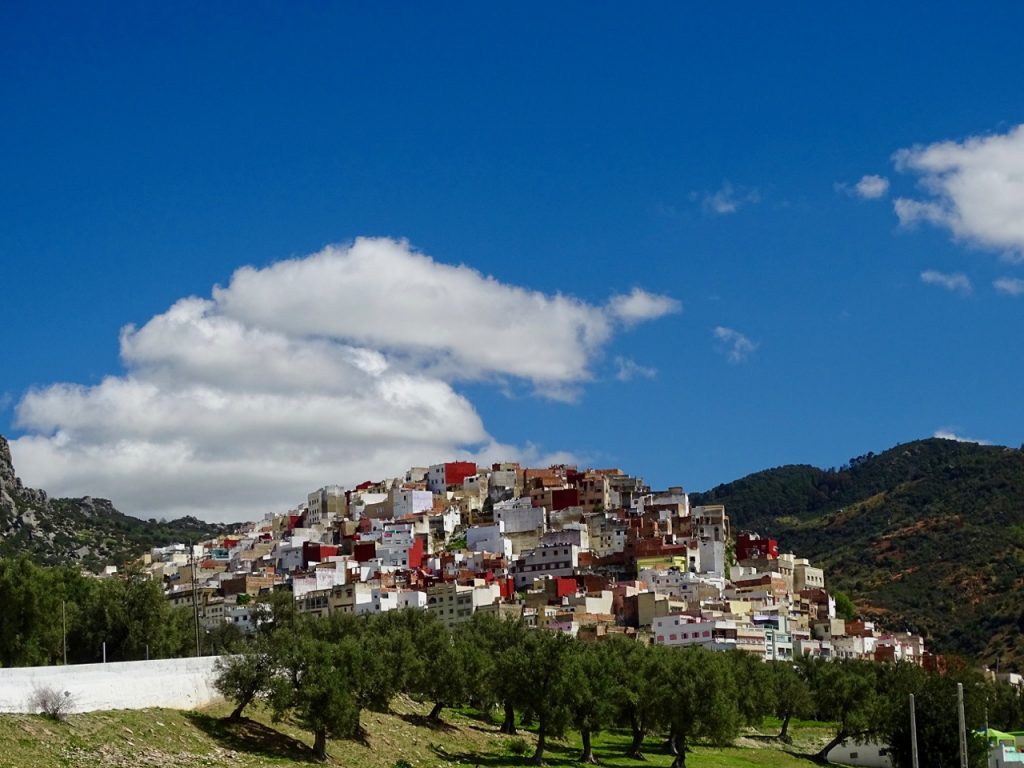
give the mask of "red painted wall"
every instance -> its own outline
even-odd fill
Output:
[[[374,542],[357,542],[354,547],[353,557],[360,563],[374,559],[376,556],[376,547]]]
[[[579,492],[577,488],[569,488],[565,489],[556,489],[551,492],[552,501],[551,506],[552,511],[560,510],[579,505]]]
[[[475,475],[477,472],[477,465],[473,462],[449,462],[445,464],[445,485],[460,484],[468,477]]]
[[[736,545],[736,556],[738,560],[761,558],[778,559],[778,541],[770,538],[757,538],[747,533],[742,533],[737,536]]]
[[[408,568],[411,569],[422,567],[424,552],[424,545],[423,541],[420,537],[416,537],[408,552]]]

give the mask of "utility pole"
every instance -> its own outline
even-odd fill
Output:
[[[960,760],[961,768],[968,768],[968,758],[966,732],[965,713],[963,695],[963,684],[958,682],[957,690],[959,726],[960,748]]]
[[[917,733],[916,724],[915,699],[914,695],[910,693],[909,698],[910,724],[912,761],[912,768],[919,768],[918,755]]]
[[[194,623],[196,650],[196,657],[201,656],[200,645],[199,620],[198,599],[198,589],[195,562],[195,556],[194,547],[190,539],[189,543],[190,553],[190,564],[192,584],[192,598],[194,618]]]
[[[66,602],[62,599],[62,624],[63,646],[63,661],[65,666],[67,666],[67,640],[66,617]]]

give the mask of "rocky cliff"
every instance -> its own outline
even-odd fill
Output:
[[[227,530],[230,526],[204,523],[192,517],[168,522],[146,521],[119,513],[109,500],[89,497],[50,499],[44,490],[27,488],[16,474],[7,440],[0,435],[0,556],[14,556],[25,552],[38,562],[49,564],[76,564],[95,571],[106,565],[119,565],[157,546],[183,541],[209,538]]]

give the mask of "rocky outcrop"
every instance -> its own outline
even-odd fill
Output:
[[[6,517],[13,514],[16,507],[13,496],[17,493],[20,488],[21,484],[15,473],[8,442],[4,437],[0,436],[0,522]]]
[[[106,499],[90,497],[50,499],[44,490],[26,488],[16,474],[7,440],[0,435],[0,557],[27,553],[40,562],[51,564],[75,563],[95,571],[109,564],[119,565],[152,548],[189,539],[196,540],[208,538],[226,530],[228,526],[208,524],[192,518],[164,523],[143,520],[122,514]]]
[[[0,490],[13,488],[18,482],[14,469],[8,442],[3,436],[0,436]]]

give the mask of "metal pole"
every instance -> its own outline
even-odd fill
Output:
[[[196,649],[196,657],[201,656],[200,645],[199,620],[198,601],[198,591],[194,553],[194,548],[190,540],[190,560],[192,583],[192,597],[194,616],[194,622]]]
[[[63,657],[64,665],[67,666],[67,645],[66,622],[66,605],[64,600],[62,600],[62,623],[63,645]]]
[[[102,646],[102,653],[103,663],[106,664],[106,641],[103,641]]]
[[[916,724],[915,699],[914,695],[910,693],[909,698],[910,722],[912,764],[912,768],[919,768],[918,755],[917,733]]]
[[[957,687],[960,746],[960,758],[961,768],[968,768],[968,761],[965,716],[963,694],[963,684],[958,682]]]

